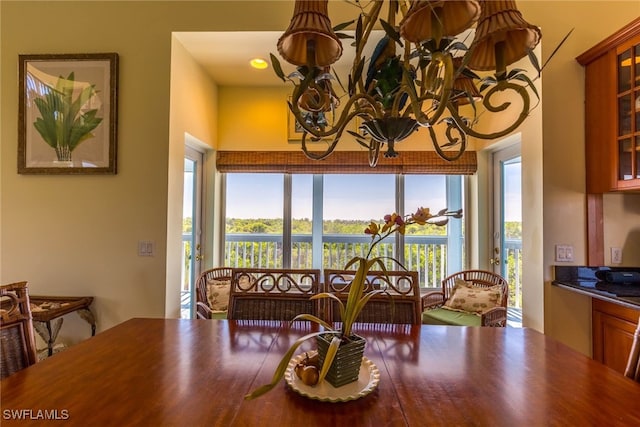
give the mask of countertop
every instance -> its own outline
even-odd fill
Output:
[[[595,267],[573,266],[555,266],[555,279],[552,284],[568,290],[622,305],[634,309],[640,309],[640,283],[627,284],[615,283],[611,283],[599,280],[596,276],[597,271],[611,271],[640,272],[640,267]]]

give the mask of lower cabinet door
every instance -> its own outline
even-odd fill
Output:
[[[592,309],[593,358],[619,372],[624,373],[626,365],[633,341],[633,335],[637,326],[640,310],[635,310],[616,304],[600,300],[592,299]]]

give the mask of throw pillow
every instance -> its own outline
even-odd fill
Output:
[[[207,298],[210,308],[214,311],[226,311],[228,308],[230,288],[230,280],[219,280],[214,279],[207,281],[206,287]]]
[[[456,279],[454,287],[451,295],[442,307],[449,310],[473,313],[479,315],[492,308],[499,306],[502,299],[502,286],[498,285],[490,287],[475,286],[461,279]]]

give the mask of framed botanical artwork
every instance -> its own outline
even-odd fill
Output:
[[[308,119],[309,124],[326,125],[329,130],[342,112],[339,108],[337,111],[331,111],[317,114],[314,118],[312,114],[313,113],[302,111],[303,117]],[[300,144],[304,130],[302,126],[297,121],[287,105],[287,132],[288,142],[294,144]],[[318,138],[307,135],[306,143],[329,143],[334,139],[334,135],[322,138]],[[358,116],[345,126],[347,130],[357,131],[360,125],[361,120]],[[290,97],[288,102],[291,102]]]
[[[289,143],[301,143],[302,137],[304,130],[302,126],[297,121],[287,106],[288,118],[287,122],[288,130],[288,139]],[[316,118],[316,120],[320,120],[320,123],[331,123],[331,117],[332,113],[319,113],[320,118]],[[317,138],[307,135],[306,143],[322,142],[330,140],[330,138]],[[303,117],[311,121],[312,120],[312,113],[303,111],[302,113]]]
[[[116,174],[118,57],[117,53],[96,53],[92,54],[55,54],[19,55],[19,107],[18,174]]]

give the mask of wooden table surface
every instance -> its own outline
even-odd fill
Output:
[[[365,355],[379,367],[381,379],[377,390],[359,400],[342,403],[328,403],[307,399],[288,388],[283,380],[274,390],[255,400],[245,401],[242,397],[257,386],[269,382],[277,363],[292,342],[312,328],[306,322],[292,326],[276,322],[194,320],[132,319],[1,381],[1,425],[29,425],[24,421],[11,420],[20,414],[31,418],[56,416],[61,420],[48,422],[61,425],[124,426],[136,425],[147,426],[420,426],[431,425],[518,426],[561,425],[640,426],[640,385],[532,329],[431,326],[366,325],[357,331],[368,340]]]

